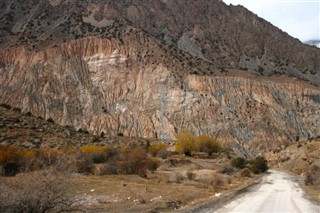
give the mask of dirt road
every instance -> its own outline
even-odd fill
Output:
[[[286,173],[278,171],[270,171],[270,174],[266,175],[263,179],[261,183],[257,186],[251,188],[248,193],[240,194],[236,199],[225,205],[219,209],[209,208],[198,210],[198,212],[208,213],[211,212],[217,212],[221,213],[232,212],[282,212],[280,213],[289,212],[302,212],[313,213],[311,212],[320,213],[320,206],[313,203],[304,197],[304,194],[298,183],[297,177],[292,176]]]

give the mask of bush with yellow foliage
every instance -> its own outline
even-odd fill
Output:
[[[182,153],[183,153],[188,156],[192,156],[192,152],[204,152],[208,154],[210,156],[214,153],[219,152],[221,148],[221,144],[215,139],[209,136],[205,135],[201,135],[197,137],[194,137],[191,133],[187,132],[182,132],[177,136],[176,141],[176,151]]]
[[[156,156],[157,156],[159,152],[166,151],[168,147],[168,144],[156,144],[149,146],[147,149],[147,150],[151,155],[155,157]]]
[[[176,139],[176,151],[182,153],[183,153],[187,156],[191,156],[193,152],[197,150],[197,147],[196,142],[194,137],[191,133],[187,132],[184,131],[179,134]]]
[[[210,156],[212,156],[213,153],[215,153],[219,152],[221,148],[221,144],[215,139],[209,136],[205,135],[200,135],[202,136],[198,136],[195,140],[196,140],[197,148],[198,151],[207,153]]]

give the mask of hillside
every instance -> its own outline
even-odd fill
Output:
[[[168,146],[162,146],[162,150],[150,149],[157,147],[152,141],[139,138],[99,136],[94,136],[82,131],[76,131],[70,127],[64,127],[52,122],[52,119],[45,120],[40,117],[36,117],[29,113],[21,113],[19,108],[11,108],[6,105],[0,105],[0,209],[5,212],[14,212],[22,210],[26,212],[47,208],[55,212],[61,209],[72,212],[171,212],[183,208],[194,206],[207,200],[214,201],[232,197],[240,191],[257,181],[261,176],[260,172],[248,165],[243,169],[239,169],[231,163],[237,157],[233,151],[225,148],[217,151],[210,156],[205,153],[195,153],[193,157],[165,150]],[[153,165],[148,167],[148,163]]]
[[[61,126],[54,123],[52,119],[45,120],[41,117],[35,117],[30,112],[26,113],[22,113],[20,108],[13,108],[7,105],[2,104],[0,107],[0,145],[7,146],[16,146],[27,149],[41,149],[56,148],[61,149],[69,147],[79,147],[88,145],[116,147],[121,146],[125,147],[135,145],[140,145],[144,146],[149,141],[141,138],[131,138],[115,136],[111,137],[106,135],[93,136],[84,130],[80,129],[77,131],[73,128],[69,126]]]
[[[282,144],[314,137],[320,135],[320,88],[319,49],[305,45],[240,6],[227,6],[223,2],[214,0],[205,1],[137,0],[116,1],[36,0],[24,2],[4,0],[0,5],[0,102],[21,108],[22,112],[30,112],[45,119],[51,118],[57,123],[87,130],[95,134],[134,136],[164,140],[172,140],[180,131],[187,130],[196,134],[205,134],[212,135],[232,146],[241,153],[246,155],[274,149]]]

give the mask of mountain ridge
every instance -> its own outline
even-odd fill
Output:
[[[241,6],[229,6],[219,1],[201,1],[196,3],[181,1],[163,1],[137,0],[135,1],[119,1],[115,3],[111,1],[89,1],[85,2],[73,1],[39,1],[38,5],[33,6],[30,13],[21,5],[22,11],[27,11],[23,20],[19,19],[10,30],[12,36],[18,35],[21,44],[29,48],[46,48],[53,41],[59,44],[56,40],[62,39],[62,42],[72,39],[93,35],[98,35],[105,38],[116,37],[121,41],[123,32],[130,26],[134,26],[157,39],[162,43],[167,43],[193,56],[210,62],[218,67],[242,69],[256,75],[282,75],[293,76],[319,85],[320,80],[319,73],[319,49],[313,49],[292,38],[287,34],[276,28]],[[301,59],[306,53],[310,59],[307,64]],[[27,43],[30,38],[34,38],[36,42]],[[41,8],[42,13],[37,14],[37,7]],[[66,26],[72,26],[67,33]],[[66,12],[66,8],[70,9],[72,13]],[[27,23],[21,24],[21,20],[25,22],[27,17]],[[6,42],[2,42],[2,46],[6,46]],[[11,14],[6,12],[4,17]],[[287,40],[292,41],[289,46]],[[3,23],[10,25],[9,21]],[[39,15],[34,19],[35,14]],[[55,20],[52,24],[50,20]]]
[[[320,136],[320,120],[319,99],[320,95],[319,50],[304,44],[273,27],[247,10],[241,7],[230,7],[219,1],[200,1],[195,3],[190,1],[86,1],[33,1],[18,5],[16,1],[5,1],[1,4],[0,19],[7,20],[0,23],[1,30],[5,28],[0,37],[0,102],[21,108],[23,112],[28,112],[44,118],[51,118],[57,123],[84,129],[96,134],[104,133],[110,135],[120,134],[165,140],[172,140],[178,132],[185,130],[198,134],[213,135],[242,152],[258,152],[273,149],[280,145],[295,141],[298,136],[300,140]],[[21,19],[19,11],[26,11]],[[200,13],[204,17],[197,18]]]

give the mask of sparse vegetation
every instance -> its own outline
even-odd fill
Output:
[[[251,171],[256,174],[262,173],[267,171],[268,169],[268,163],[264,156],[259,156],[255,158],[249,161],[248,161],[241,157],[239,157],[232,159],[231,164],[234,167],[239,169],[243,169],[241,175],[244,177],[250,177],[250,171]]]
[[[79,148],[70,147],[59,150],[57,149],[49,149],[27,150],[18,147],[4,146],[0,146],[0,165],[3,175],[8,176],[13,176],[19,173],[19,172],[40,170],[49,167],[57,168],[59,170],[67,170],[71,172],[75,172],[87,174],[94,174],[95,166],[97,164],[102,164],[101,171],[99,174],[137,174],[143,177],[146,177],[147,170],[154,171],[158,166],[159,163],[149,158],[146,150],[140,147],[130,148],[121,148],[117,149],[113,148],[94,146],[86,146]]]
[[[115,145],[106,143],[110,136],[103,137],[86,134],[84,130],[80,133],[68,126],[63,127],[38,119],[31,115],[27,115],[16,112],[11,109],[8,114],[14,113],[16,116],[5,121],[1,130],[5,130],[6,135],[10,135],[13,129],[21,135],[21,125],[30,124],[30,142],[18,141],[11,143],[16,137],[8,137],[7,142],[4,150],[1,146],[2,156],[12,156],[1,159],[0,173],[5,180],[14,180],[26,175],[38,174],[49,170],[63,177],[71,177],[72,181],[77,180],[88,180],[77,187],[77,198],[91,199],[97,196],[104,195],[111,191],[123,192],[127,196],[138,196],[137,205],[144,202],[144,206],[156,205],[155,203],[151,204],[150,199],[158,197],[161,191],[155,191],[154,185],[168,191],[173,195],[162,195],[166,200],[168,196],[175,199],[181,199],[184,204],[200,196],[199,192],[212,194],[212,190],[221,192],[242,185],[243,181],[250,183],[254,178],[242,178],[241,171],[230,166],[230,161],[235,155],[231,149],[221,148],[220,144],[213,146],[217,141],[208,136],[195,137],[189,134],[192,139],[190,154],[193,158],[185,157],[183,150],[179,153],[171,151],[167,144],[157,143],[152,140],[131,139],[127,137],[115,137],[111,140],[117,139]],[[111,204],[107,200],[106,203],[98,203],[102,205],[108,208]],[[91,192],[93,182],[95,182],[95,187],[100,189]],[[100,191],[102,183],[107,187],[104,192]],[[17,196],[24,196],[22,191],[16,191]],[[55,136],[65,134],[65,137],[55,137]],[[70,137],[74,142],[66,142]],[[188,201],[186,201],[185,194],[188,194]],[[144,185],[148,185],[148,189],[144,189]],[[148,178],[144,181],[139,177]],[[111,184],[110,179],[116,181]],[[47,138],[51,138],[49,144]]]

